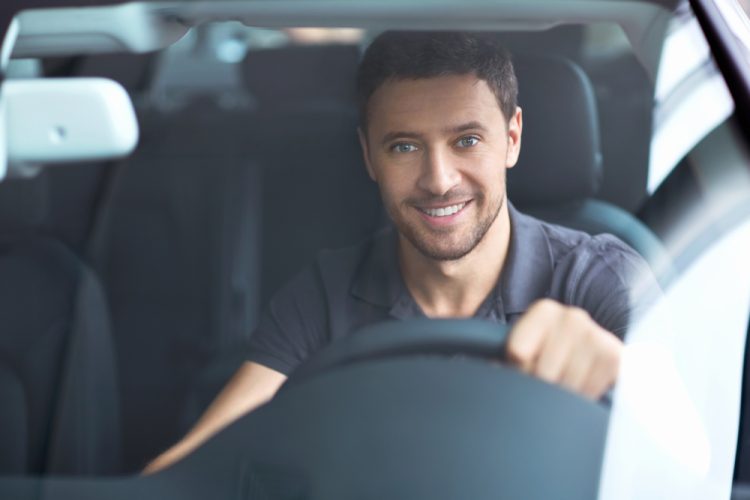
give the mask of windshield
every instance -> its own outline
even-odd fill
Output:
[[[0,337],[0,402],[8,410],[0,469],[3,476],[133,476],[193,428],[236,371],[251,360],[286,376],[327,347],[385,319],[477,318],[514,328],[536,300],[545,298],[582,309],[625,347],[616,382],[587,404],[603,415],[591,473],[594,498],[623,498],[727,498],[732,487],[750,479],[741,424],[745,343],[750,307],[748,148],[735,120],[735,102],[696,17],[687,2],[673,9],[645,3],[607,2],[587,10],[571,1],[535,9],[517,4],[469,4],[464,18],[452,21],[449,5],[303,6],[295,13],[258,2],[145,2],[112,7],[27,10],[17,16],[17,43],[6,68],[4,86],[22,89],[31,81],[106,78],[122,86],[134,113],[137,141],[132,150],[93,157],[85,143],[105,142],[110,124],[125,122],[127,113],[98,126],[72,97],[25,100],[26,113],[3,90],[9,134],[7,174],[0,184],[0,230],[3,234],[4,332]],[[387,54],[367,72],[361,63],[372,43],[388,30],[400,30],[405,45],[431,31],[469,34],[506,54],[480,70],[460,56],[443,68],[425,68],[418,57]],[[629,314],[621,316],[601,297],[620,287]],[[591,268],[614,274],[607,286],[584,288]],[[77,159],[53,156],[71,144],[88,124]],[[495,241],[499,258],[470,260]],[[555,412],[551,402],[540,396],[534,403],[541,413]],[[735,26],[737,40],[747,40],[747,22]],[[455,283],[473,283],[476,298]],[[450,281],[468,266],[470,279]],[[325,20],[315,14],[317,8],[335,13]],[[19,150],[20,138],[39,141]],[[37,127],[54,109],[65,110]],[[101,33],[87,26],[99,18]]]

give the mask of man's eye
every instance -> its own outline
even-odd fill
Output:
[[[397,143],[392,146],[391,149],[393,152],[400,153],[407,153],[412,152],[418,150],[414,144],[406,143]]]
[[[458,140],[457,145],[460,147],[464,148],[468,148],[474,146],[479,143],[479,138],[478,138],[474,136],[468,136],[466,137],[462,137],[462,138]]]

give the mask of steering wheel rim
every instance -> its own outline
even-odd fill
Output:
[[[352,364],[382,359],[422,355],[449,356],[467,356],[486,360],[503,361],[505,357],[505,347],[510,326],[503,324],[499,324],[477,319],[434,319],[420,318],[416,319],[387,321],[365,326],[346,338],[336,341],[302,363],[289,377],[282,390],[334,369]]]

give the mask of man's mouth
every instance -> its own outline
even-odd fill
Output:
[[[468,202],[463,202],[461,203],[452,205],[444,207],[436,208],[431,208],[417,207],[420,211],[432,217],[445,217],[453,215],[459,212],[466,206]]]

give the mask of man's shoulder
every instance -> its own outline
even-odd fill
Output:
[[[640,283],[646,283],[650,286],[653,281],[650,267],[643,257],[623,241],[609,233],[591,235],[585,232],[544,221],[526,214],[517,213],[516,218],[527,231],[536,231],[542,234],[547,244],[552,273],[552,281],[562,288],[557,292],[570,297],[574,292],[591,285],[593,281],[601,282],[612,288],[631,289],[641,289]]]
[[[517,212],[517,217],[524,222],[524,226],[536,226],[544,235],[548,243],[552,259],[556,262],[578,256],[586,256],[609,257],[619,254],[625,254],[639,258],[638,253],[617,237],[608,233],[592,235],[586,232],[545,221],[527,214]]]
[[[603,327],[619,336],[623,336],[633,316],[638,316],[659,290],[648,264],[638,253],[617,237],[606,233],[594,235],[543,221],[527,215],[521,215],[523,227],[541,233],[546,240],[551,266],[548,296],[567,304],[583,308]]]

